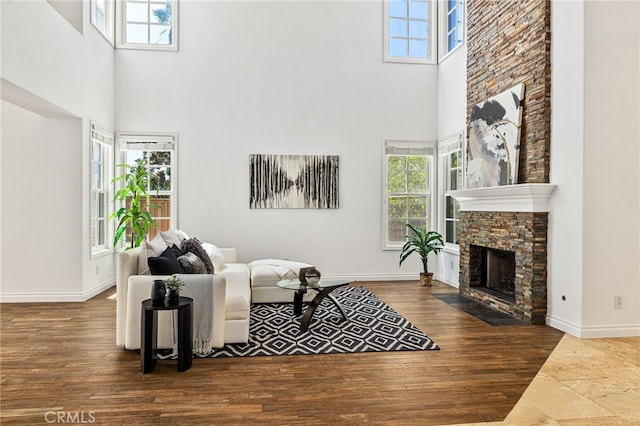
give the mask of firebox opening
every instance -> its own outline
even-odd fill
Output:
[[[475,256],[472,256],[478,263],[474,269],[478,272],[476,281],[473,287],[477,290],[481,291],[511,302],[515,300],[515,273],[516,269],[515,252],[487,247],[476,246],[472,246],[472,252],[475,251]]]

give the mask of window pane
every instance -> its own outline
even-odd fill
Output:
[[[165,25],[155,25],[150,27],[150,44],[156,44],[167,45],[171,44],[171,26]]]
[[[407,218],[407,197],[392,197],[394,196],[388,198],[388,218]]]
[[[150,188],[152,191],[165,190],[171,190],[171,177],[170,168],[165,166],[166,167],[150,167]]]
[[[428,3],[425,1],[410,1],[410,18],[413,18],[426,20],[428,17]]]
[[[169,4],[159,3],[151,3],[149,10],[149,22],[160,23],[171,23],[171,7]]]
[[[98,230],[98,234],[96,243],[98,244],[96,245],[105,245],[106,241],[106,237],[105,235],[106,233],[105,220],[103,219],[99,220],[98,221],[97,226]]]
[[[390,171],[388,174],[388,184],[387,182],[388,193],[406,193],[407,191],[406,172],[402,171]]]
[[[422,40],[410,40],[409,45],[409,56],[412,58],[427,58],[427,42]]]
[[[144,43],[144,44],[148,43],[147,25],[143,24],[127,24],[126,29],[126,42],[129,43]]]
[[[425,170],[427,167],[427,158],[424,156],[409,156],[408,159],[408,169],[413,170]]]
[[[449,190],[457,190],[458,188],[458,184],[457,186],[458,181],[457,176],[458,178],[458,171],[456,170],[452,170],[450,173],[450,175],[449,180],[450,178],[449,185]]]
[[[407,180],[408,182],[407,187],[407,192],[412,193],[425,193],[427,189],[427,177],[424,170],[420,171],[411,171],[407,172]]]
[[[408,40],[404,39],[389,39],[389,56],[394,57],[408,57]]]
[[[389,221],[388,226],[388,233],[387,238],[390,243],[395,244],[400,244],[404,242],[406,234],[406,229],[405,220],[399,220],[395,219]]]
[[[457,20],[456,14],[455,12],[451,12],[448,16],[448,29],[450,30],[454,28],[455,28]]]
[[[102,152],[101,145],[99,142],[93,141],[92,146],[92,155],[93,161],[97,162],[101,161],[102,156]]]
[[[102,174],[101,165],[98,163],[93,163],[92,170],[92,188],[95,189],[102,189],[103,185],[102,178]]]
[[[126,7],[126,21],[131,22],[144,22],[144,23],[148,22],[148,8],[146,3],[139,3],[127,2]]]
[[[390,0],[389,3],[389,17],[407,17],[407,11],[408,9],[406,0]]]
[[[427,197],[408,197],[408,216],[412,218],[425,218],[427,215]]]
[[[454,226],[454,222],[450,221],[446,221],[446,236],[445,241],[448,243],[455,243]]]
[[[387,161],[388,169],[391,170],[402,170],[406,169],[407,157],[403,156],[394,156],[390,155],[388,156],[387,157]]]
[[[409,26],[409,36],[413,38],[422,38],[427,39],[427,22],[421,21],[410,21]]]
[[[407,21],[399,19],[389,19],[389,35],[392,37],[408,37]]]
[[[106,218],[106,197],[104,193],[99,193],[98,196],[98,206],[97,217],[102,218]]]

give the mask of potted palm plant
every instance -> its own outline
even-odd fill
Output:
[[[150,226],[156,225],[155,221],[152,217],[149,211],[150,205],[150,197],[147,191],[150,177],[146,167],[146,159],[138,159],[135,166],[124,164],[120,164],[116,167],[121,167],[125,169],[121,175],[113,179],[112,182],[122,182],[122,188],[117,191],[114,197],[114,201],[119,201],[125,204],[109,216],[110,220],[116,219],[118,222],[115,233],[113,243],[115,247],[120,240],[130,228],[131,236],[131,245],[127,249],[138,247],[145,238],[149,231]],[[147,201],[143,206],[142,200]]]
[[[411,254],[416,253],[420,255],[424,271],[420,273],[420,277],[421,285],[426,286],[431,286],[433,273],[428,272],[428,255],[433,252],[436,256],[444,247],[444,243],[441,234],[435,231],[426,231],[421,227],[410,224],[405,224],[410,231],[410,235],[405,236],[407,239],[401,251],[399,265],[401,265]]]

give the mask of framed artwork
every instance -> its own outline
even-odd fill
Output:
[[[467,188],[476,188],[517,184],[520,144],[520,132],[522,112],[522,103],[524,92],[524,84],[519,84],[514,87],[472,107],[470,128],[467,149]]]
[[[334,209],[339,208],[339,157],[334,155],[293,155],[251,154],[250,159],[250,209],[279,208]]]

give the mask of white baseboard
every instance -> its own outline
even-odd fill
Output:
[[[322,274],[322,278],[323,277],[330,279],[341,279],[357,281],[419,281],[419,273],[388,274],[382,274],[370,273],[368,274],[351,274],[347,275],[331,274]]]
[[[115,285],[115,280],[109,280],[89,290],[82,292],[41,293],[8,293],[0,294],[0,303],[25,303],[48,302],[84,302],[110,288]]]
[[[640,324],[600,325],[602,326],[588,326],[584,327],[549,315],[547,315],[546,324],[554,328],[579,338],[604,338],[627,337],[635,337],[640,336]]]
[[[459,288],[459,283],[457,277],[455,278],[444,276],[446,275],[434,274],[434,279],[441,282],[456,288]]]

